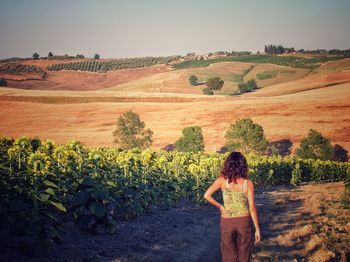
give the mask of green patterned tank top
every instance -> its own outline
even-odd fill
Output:
[[[226,187],[222,189],[224,206],[226,215],[230,217],[235,217],[245,213],[249,213],[248,202],[247,196],[245,194],[246,180],[246,178],[244,182],[243,191],[241,192],[233,191],[229,186],[227,179],[226,182]]]

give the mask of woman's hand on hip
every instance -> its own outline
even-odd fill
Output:
[[[260,230],[256,230],[255,233],[255,243],[261,242],[260,241],[261,239]]]
[[[220,209],[221,216],[224,216],[226,211],[223,205],[220,205],[219,209]]]

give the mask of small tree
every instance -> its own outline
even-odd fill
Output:
[[[255,80],[253,79],[251,80],[250,80],[246,83],[239,84],[239,87],[238,87],[241,94],[248,92],[251,92],[258,88]]]
[[[189,78],[189,81],[192,86],[196,86],[198,83],[198,79],[195,75],[191,75]]]
[[[258,88],[257,85],[256,81],[253,79],[252,79],[247,82],[247,86],[249,90],[253,91]]]
[[[7,83],[5,79],[1,78],[0,79],[0,87],[7,86]]]
[[[333,149],[333,159],[331,160],[336,161],[343,162],[347,162],[349,158],[348,155],[348,151],[340,145],[336,144]]]
[[[53,53],[51,52],[49,52],[48,55],[49,58],[53,57]]]
[[[145,122],[141,121],[139,115],[129,110],[123,114],[117,119],[116,129],[113,133],[114,138],[115,136],[114,142],[123,149],[129,149],[137,147],[142,149],[148,147],[153,143],[152,138],[153,132],[149,129],[145,129]]]
[[[175,149],[179,151],[188,152],[196,152],[203,151],[205,146],[204,145],[204,141],[202,133],[201,127],[197,126],[189,126],[191,127],[187,127],[182,130],[182,137],[178,140],[175,143]]]
[[[212,90],[208,88],[205,88],[202,90],[205,95],[214,95],[214,94],[213,90]]]
[[[254,123],[250,118],[246,118],[238,120],[233,124],[231,124],[228,130],[225,135],[226,143],[225,147],[231,151],[238,150],[244,153],[252,152],[256,154],[263,154],[266,150],[269,144],[269,143],[264,134],[263,127],[258,124]]]
[[[249,91],[248,87],[246,83],[241,83],[240,85],[239,83],[238,89],[239,87],[239,92],[242,94],[248,92],[249,92]]]
[[[212,77],[214,78],[209,78],[206,82],[206,84],[208,88],[209,89],[213,90],[213,91],[215,95],[215,91],[219,90],[223,87],[224,83],[225,82],[218,77]]]
[[[40,55],[37,53],[33,53],[32,58],[33,56],[34,61],[35,60],[39,59]]]
[[[312,159],[329,160],[333,159],[333,148],[331,144],[329,139],[325,137],[320,133],[315,130],[311,129],[310,129],[306,138],[302,139],[300,143],[300,147],[296,151],[296,155],[302,158],[306,159],[310,158]]]
[[[94,59],[100,59],[100,55],[96,53],[94,56]]]

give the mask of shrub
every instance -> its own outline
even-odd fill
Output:
[[[329,160],[333,159],[333,147],[332,147],[329,139],[325,137],[320,133],[315,130],[311,129],[310,129],[308,133],[308,136],[301,141],[300,146],[301,147],[296,150],[296,155],[297,155],[302,158],[307,159],[307,158],[325,160]]]
[[[40,55],[37,53],[33,53],[32,58],[33,56],[34,61],[35,60],[39,59]]]
[[[0,79],[0,87],[7,86],[7,83],[5,79],[1,78]]]
[[[190,152],[196,152],[203,151],[204,149],[204,141],[201,128],[198,126],[190,126],[192,127],[187,127],[182,130],[182,136],[179,140],[175,142],[175,147],[177,151]]]
[[[213,91],[213,94],[215,94],[215,91],[219,90],[223,87],[224,83],[225,82],[218,77],[212,77],[214,78],[209,78],[206,82],[207,88]]]
[[[258,88],[255,80],[253,79],[252,79],[248,81],[247,84],[247,88],[252,91],[253,91]]]
[[[208,88],[205,88],[202,90],[205,95],[214,95],[214,91]]]
[[[189,81],[192,86],[196,86],[198,83],[198,79],[195,75],[191,75],[189,78]]]

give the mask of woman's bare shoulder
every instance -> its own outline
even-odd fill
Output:
[[[254,188],[254,185],[252,181],[248,178],[247,179],[247,186],[253,188]]]
[[[224,176],[221,175],[217,177],[216,180],[218,182],[223,183],[225,180]]]

